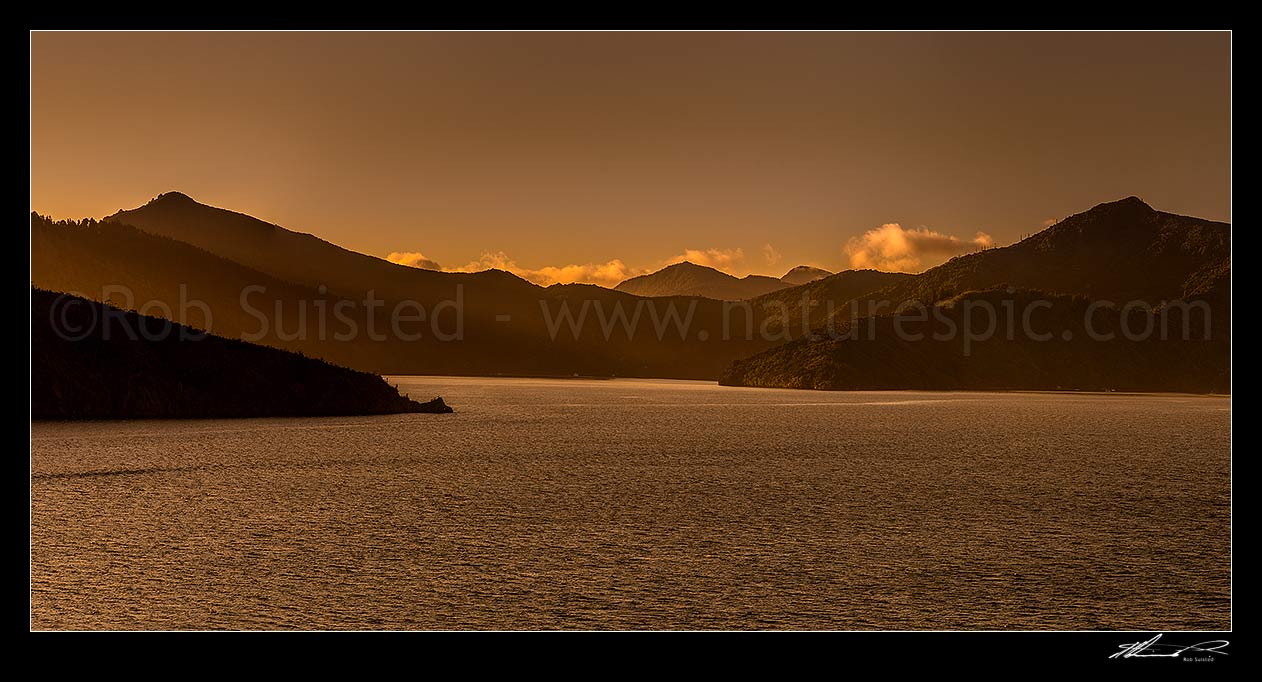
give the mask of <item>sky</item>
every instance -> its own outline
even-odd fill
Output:
[[[606,285],[686,259],[737,274],[782,274],[793,265],[919,271],[974,248],[1008,244],[1095,204],[1136,194],[1159,210],[1230,221],[1230,34],[1218,33],[37,33],[31,35],[31,209],[56,218],[101,217],[174,190],[360,251],[410,265],[459,270],[501,266],[541,283],[584,281]]]

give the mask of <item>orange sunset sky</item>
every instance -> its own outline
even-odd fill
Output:
[[[1230,221],[1230,35],[1222,33],[36,33],[32,35],[31,209],[58,218],[101,217],[171,190],[313,234],[351,249],[416,265],[453,269],[508,268],[537,281],[585,281],[608,285],[684,258],[733,272],[778,275],[797,264],[918,271],[980,245],[1005,244],[1097,203],[1136,194],[1160,210]]]

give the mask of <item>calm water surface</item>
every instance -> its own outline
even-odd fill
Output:
[[[1229,399],[1191,396],[873,392],[835,393],[726,388],[698,382],[393,377],[413,397],[445,396],[456,414],[337,418],[34,424],[32,438],[31,619],[34,628],[448,628],[1209,629],[1230,628],[1230,508]]]

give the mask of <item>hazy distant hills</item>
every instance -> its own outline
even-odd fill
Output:
[[[825,339],[801,338],[731,365],[721,382],[732,385],[834,389],[996,388],[1118,390],[1230,391],[1230,225],[1156,211],[1133,196],[1073,216],[1015,245],[961,256],[919,275],[902,277],[883,287],[852,297],[854,304],[820,313],[820,306],[810,306],[812,323]],[[1167,339],[1149,335],[1142,341],[1092,341],[1083,324],[1089,305],[1105,301],[1116,305],[1093,310],[1092,318],[1100,328],[1119,330],[1125,308],[1133,329],[1161,328],[1164,312]],[[959,330],[970,315],[969,305],[991,302],[1000,334],[966,345],[964,333],[947,334],[949,322]],[[908,341],[895,325],[894,308],[914,302],[925,303],[930,320],[941,320],[923,340]],[[1008,340],[1006,329],[1022,330],[1024,306],[1038,301],[1029,318],[1037,335],[1050,334],[1049,340],[1035,340],[1019,330]],[[1185,317],[1170,301],[1198,302],[1197,315]],[[859,339],[833,340],[821,332],[843,335],[854,328],[860,330]],[[1198,313],[1209,308],[1209,334]],[[975,330],[986,330],[989,319],[975,319]],[[809,286],[825,287],[835,276]]]
[[[156,318],[111,310],[99,302],[32,288],[31,367],[32,418],[39,419],[191,418],[379,414],[413,412],[451,412],[440,399],[421,404],[402,395],[379,376],[331,365],[302,355],[209,335]]]
[[[863,270],[847,270],[815,280],[803,285],[776,291],[757,298],[752,301],[753,306],[759,310],[776,311],[777,318],[790,321],[792,336],[799,336],[805,330],[817,327],[834,314],[848,315],[850,308],[847,304],[869,294],[897,284],[914,280],[916,275],[901,273],[892,273],[867,269]]]
[[[615,290],[643,297],[692,296],[728,301],[739,301],[752,299],[771,292],[783,290],[818,280],[833,275],[829,271],[805,265],[794,267],[779,279],[767,276],[753,274],[739,278],[711,267],[684,261],[666,267],[653,273],[628,279],[617,285]]]
[[[835,273],[820,268],[804,265],[800,265],[791,269],[779,278],[784,282],[793,286],[804,284],[830,276]]]
[[[656,272],[626,280],[616,286],[615,290],[643,297],[678,296],[692,296],[731,301],[750,299],[766,293],[791,286],[790,284],[775,278],[761,275],[749,275],[741,279],[713,268],[684,261],[664,268]]]

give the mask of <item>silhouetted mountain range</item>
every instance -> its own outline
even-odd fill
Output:
[[[187,418],[346,415],[452,411],[439,397],[423,404],[401,395],[379,376],[339,367],[302,355],[215,336],[159,318],[118,311],[98,302],[34,288],[31,292],[32,316],[31,334],[32,418],[39,419]]]
[[[1157,211],[1135,196],[1104,204],[1070,217],[1011,246],[986,250],[957,257],[879,294],[891,300],[915,299],[928,302],[945,299],[963,292],[982,289],[999,284],[1058,293],[1076,294],[1119,302],[1140,299],[1153,303],[1185,297],[1189,282],[1210,272],[1230,268],[1230,228],[1228,224]]]
[[[296,350],[355,368],[385,374],[547,375],[637,376],[715,379],[730,361],[770,347],[777,341],[739,335],[724,339],[724,302],[696,297],[646,299],[590,285],[559,285],[543,288],[506,272],[443,273],[402,266],[358,253],[239,213],[202,205],[177,192],[168,192],[137,209],[118,212],[102,222],[68,223],[32,216],[32,284],[55,291],[77,291],[99,299],[103,286],[124,285],[132,292],[135,306],[152,299],[168,303],[177,320],[203,325],[199,310],[189,320],[179,316],[179,293],[206,302],[213,313],[212,331],[227,337],[246,337],[267,345]],[[406,301],[422,305],[428,319],[409,325],[419,339],[385,333],[375,340],[366,334],[369,311],[362,301],[370,290],[379,301],[375,313],[379,326],[387,313]],[[339,301],[349,302],[344,313],[359,333],[337,339],[337,326],[321,336],[318,301],[330,312]],[[461,302],[461,340],[452,342],[430,332],[433,310],[448,303],[437,318],[446,332],[455,331],[455,301]],[[248,296],[249,310],[242,310],[242,291],[255,283]],[[686,334],[680,334],[674,321],[688,318]]]
[[[702,297],[719,300],[734,301],[750,299],[775,290],[787,288],[792,285],[772,277],[751,274],[741,279],[710,267],[684,261],[666,267],[656,272],[626,280],[616,286],[615,290],[643,297],[682,296]]]
[[[860,294],[823,292],[839,275],[811,284],[831,306],[810,305],[811,326],[821,339],[802,338],[733,364],[720,381],[729,385],[834,389],[999,388],[1230,392],[1230,225],[1155,211],[1134,196],[1071,217],[1015,245],[961,256],[919,275],[901,277],[883,287]],[[946,333],[948,319],[958,328],[985,303],[992,304],[1000,334],[983,341]],[[1108,342],[1088,339],[1084,320],[1091,304],[1094,327],[1117,332],[1124,316],[1136,331],[1151,323],[1156,331],[1138,342],[1119,336]],[[899,332],[918,308],[907,307],[896,324],[895,309],[922,303],[930,320],[942,320],[926,339],[911,341]],[[1022,329],[1024,311],[1036,301],[1029,318],[1040,341],[1020,331],[1009,340],[1006,329]],[[856,328],[858,339],[832,340]],[[986,320],[976,320],[976,330],[984,330]],[[1191,314],[1179,306],[1197,305]],[[1200,315],[1208,310],[1208,328]],[[1164,326],[1166,339],[1156,336]]]
[[[55,222],[32,215],[32,284],[51,290],[80,292],[127,307],[162,302],[141,311],[201,326],[231,338],[241,337],[379,374],[559,375],[632,376],[715,379],[731,384],[830,388],[1046,387],[1049,371],[1067,388],[1145,386],[1150,390],[1220,389],[1229,373],[1230,301],[1230,226],[1156,211],[1134,197],[1098,206],[1011,246],[961,256],[919,275],[860,270],[827,275],[796,286],[770,277],[739,277],[683,262],[609,290],[589,285],[538,286],[506,272],[442,273],[397,265],[238,213],[199,204],[181,193],[166,193],[138,209],[116,213],[103,222]],[[1075,373],[1070,366],[1107,368],[1116,349],[1050,343],[981,351],[958,363],[949,362],[950,343],[911,348],[899,343],[858,351],[842,342],[809,340],[805,332],[844,331],[870,317],[877,331],[892,323],[890,310],[916,300],[950,318],[964,302],[984,300],[1010,288],[1019,296],[1043,296],[1055,306],[1049,321],[1063,321],[1080,299],[1142,300],[1160,315],[1163,301],[1195,300],[1211,307],[1213,343],[1156,351],[1147,343],[1131,344],[1123,374]],[[373,321],[408,300],[429,315],[406,329],[420,332],[412,339],[392,332],[376,339],[365,332]],[[325,322],[334,309],[358,332],[343,338]],[[451,330],[459,318],[462,333],[457,341],[441,338],[430,326]],[[824,272],[801,267],[786,272],[785,279],[806,279]],[[203,301],[214,314],[209,322],[199,307],[181,308],[181,300]],[[1154,369],[1174,358],[1183,365],[1175,372]],[[362,301],[370,291],[378,300],[375,310]],[[656,296],[667,291],[694,291],[689,295]]]

